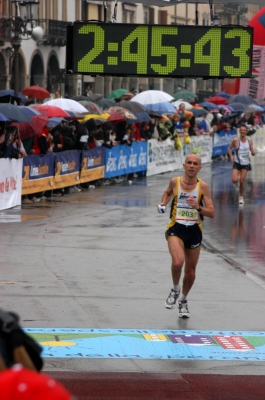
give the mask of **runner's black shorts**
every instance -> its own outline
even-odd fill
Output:
[[[251,164],[243,165],[240,164],[236,162],[234,162],[233,165],[233,169],[239,170],[246,169],[247,171],[251,171],[252,169]]]
[[[176,223],[165,232],[166,239],[171,236],[176,236],[180,238],[183,242],[186,249],[194,249],[200,246],[202,241],[202,232],[198,225],[198,224],[191,225],[187,226],[176,222]]]

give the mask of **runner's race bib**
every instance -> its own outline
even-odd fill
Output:
[[[198,211],[194,209],[191,208],[177,207],[176,220],[176,222],[183,223],[183,222],[188,223],[198,223]]]

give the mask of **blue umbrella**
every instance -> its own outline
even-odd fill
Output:
[[[37,110],[33,108],[26,106],[18,106],[19,108],[20,109],[25,112],[28,116],[37,116],[42,114]]]
[[[146,109],[158,112],[161,114],[169,114],[176,113],[176,109],[171,103],[167,102],[159,102],[161,103],[148,104],[144,104],[144,106]]]
[[[54,118],[49,118],[49,120],[47,124],[45,125],[48,127],[53,128],[60,124],[61,122],[64,118],[60,118],[52,117]]]
[[[200,105],[198,106],[201,106],[209,110],[217,109],[217,110],[219,109],[218,105],[215,104],[210,102],[203,102],[198,104]]]
[[[220,92],[215,95],[222,97],[227,98],[230,96],[230,95],[225,92]]]
[[[21,92],[18,92],[18,96],[15,96],[14,94],[14,90],[10,89],[5,89],[7,90],[0,90],[0,97],[6,97],[10,96],[8,97],[18,98],[23,101],[27,99]]]
[[[1,122],[6,121],[10,121],[5,115],[0,112],[0,120]]]
[[[237,94],[237,95],[232,96],[226,101],[231,104],[231,103],[235,104],[234,103],[246,104],[244,105],[257,104],[258,106],[258,102],[255,99],[248,95],[241,94]]]
[[[19,107],[9,103],[0,103],[0,112],[4,114],[5,116],[11,120],[19,122],[27,122],[31,123],[32,122],[29,116],[22,110]]]

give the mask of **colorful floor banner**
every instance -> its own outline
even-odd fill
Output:
[[[82,151],[81,156],[81,167],[80,182],[83,183],[92,181],[104,178],[105,172],[105,167],[106,147],[98,147],[87,151]]]
[[[265,332],[247,331],[237,331],[171,330],[127,329],[107,329],[57,328],[28,328],[24,331],[31,335],[43,348],[42,358],[66,358],[120,359],[185,360],[216,361],[214,360],[249,362],[265,362]]]
[[[11,208],[16,206],[21,205],[21,184],[22,178],[21,180],[22,174],[22,159],[16,160],[18,159],[0,159],[0,172],[1,170],[0,179],[0,210]]]

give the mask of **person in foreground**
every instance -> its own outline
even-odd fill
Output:
[[[202,237],[202,225],[203,217],[214,218],[214,208],[209,187],[206,183],[197,177],[197,173],[202,169],[200,156],[193,154],[187,156],[183,165],[184,169],[184,176],[175,177],[170,180],[169,185],[162,197],[161,203],[158,206],[158,213],[165,213],[167,205],[173,196],[170,215],[170,222],[166,229],[166,237],[170,254],[172,258],[171,272],[172,272],[173,287],[165,303],[165,307],[169,309],[173,309],[178,300],[179,317],[184,318],[189,318],[190,314],[188,308],[187,297],[192,287],[195,280],[195,272],[200,252]],[[180,276],[185,261],[184,276],[182,286],[182,292],[180,296]]]
[[[247,174],[251,169],[249,151],[254,157],[255,153],[252,140],[249,138],[247,136],[248,131],[246,126],[242,125],[239,129],[239,137],[235,137],[231,142],[228,148],[228,152],[230,159],[233,164],[232,177],[232,181],[234,185],[238,185],[238,179],[239,181],[239,204],[242,205],[244,204],[244,200],[243,196],[244,192],[244,184]],[[233,157],[232,151],[233,147],[235,149],[235,153]]]

